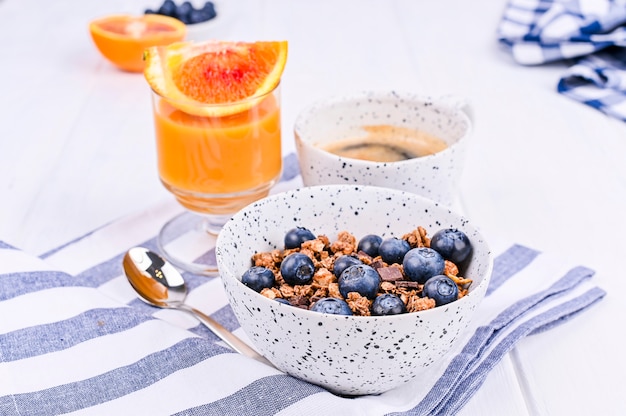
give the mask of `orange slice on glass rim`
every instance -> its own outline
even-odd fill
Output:
[[[113,15],[100,18],[90,22],[89,27],[91,36],[96,46],[103,56],[120,69],[132,72],[142,72],[144,68],[143,53],[146,48],[182,41],[186,35],[186,25],[177,19],[171,17],[154,14],[136,16],[130,15]]]
[[[144,72],[145,77],[154,92],[167,99],[170,104],[178,109],[194,115],[216,117],[235,114],[249,109],[265,96],[276,88],[279,83],[286,63],[288,46],[286,41],[235,42],[211,40],[197,43],[189,42],[180,42],[164,46],[149,48],[143,53],[146,65]]]

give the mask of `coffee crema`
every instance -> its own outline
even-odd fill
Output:
[[[377,162],[396,162],[434,154],[447,148],[446,142],[426,132],[409,128],[386,125],[369,125],[361,127],[368,133],[363,137],[356,137],[336,140],[332,142],[316,144],[319,148],[342,157]]]

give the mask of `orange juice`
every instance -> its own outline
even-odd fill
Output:
[[[282,169],[280,107],[278,94],[270,94],[259,103],[244,112],[222,117],[203,117],[188,114],[171,106],[168,102],[154,93],[154,112],[159,174],[164,186],[174,194],[182,205],[194,211],[209,214],[231,214],[257,199],[266,195],[278,179]]]

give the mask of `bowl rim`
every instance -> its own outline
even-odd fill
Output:
[[[278,200],[287,196],[297,194],[308,197],[313,193],[318,192],[327,193],[327,190],[337,189],[354,190],[360,189],[366,192],[383,193],[390,193],[420,200],[438,210],[446,211],[456,217],[461,222],[471,227],[480,237],[481,243],[486,249],[486,264],[481,281],[474,287],[470,286],[470,290],[467,295],[453,302],[422,311],[383,316],[337,315],[313,311],[289,305],[285,305],[266,297],[244,285],[232,270],[224,273],[221,269],[222,264],[220,247],[223,245],[225,233],[220,233],[217,238],[215,251],[218,264],[220,278],[235,282],[239,289],[250,291],[253,296],[258,296],[259,300],[267,305],[279,305],[286,308],[293,308],[287,310],[299,316],[313,318],[322,316],[327,320],[335,321],[366,320],[374,318],[375,320],[390,321],[411,317],[419,317],[443,313],[450,307],[461,306],[471,300],[470,296],[475,293],[482,298],[485,294],[492,275],[494,258],[492,249],[482,233],[475,225],[464,216],[454,210],[425,197],[405,191],[369,185],[357,185],[333,184],[311,186],[293,189],[274,194],[252,203],[235,214],[225,225],[223,230],[228,230],[235,222],[243,219],[249,210],[268,201]]]

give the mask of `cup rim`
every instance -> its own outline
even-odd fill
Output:
[[[367,90],[349,94],[332,96],[315,101],[302,109],[296,118],[293,129],[296,142],[300,142],[309,149],[319,154],[324,154],[340,161],[348,160],[352,165],[373,166],[390,165],[394,166],[413,163],[417,160],[429,160],[444,156],[463,144],[471,137],[474,127],[474,123],[470,115],[463,111],[461,103],[469,107],[469,102],[460,96],[452,95],[436,96],[396,90]],[[317,111],[332,105],[338,104],[360,99],[379,99],[392,97],[414,101],[432,101],[434,107],[450,112],[454,112],[464,119],[467,125],[467,129],[461,137],[441,151],[427,155],[405,160],[389,162],[382,162],[365,160],[340,156],[316,146],[309,140],[303,139],[300,127],[304,119]],[[447,101],[450,105],[445,105],[441,101]]]

